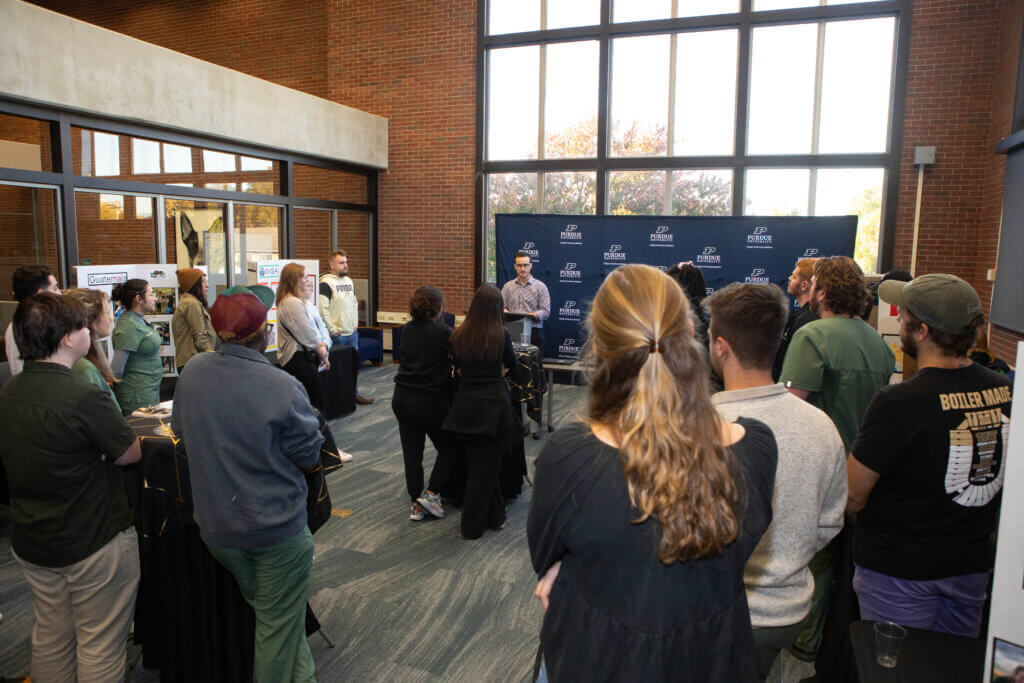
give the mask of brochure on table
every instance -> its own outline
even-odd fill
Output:
[[[1017,377],[1014,388],[1009,439],[1003,463],[1005,468],[990,612],[984,682],[1003,680],[1016,681],[1024,670],[1024,579],[1024,464],[1024,398],[1020,376],[1024,355],[1024,341],[1017,345]]]
[[[248,284],[257,284],[269,286],[276,294],[281,271],[286,264],[295,263],[305,267],[306,279],[311,279],[313,284],[313,306],[317,305],[319,293],[319,262],[315,260],[282,259],[278,260],[261,260],[249,263],[248,272]],[[277,310],[276,305],[269,312],[267,322],[269,333],[267,350],[270,351],[278,349],[277,338]]]
[[[152,313],[144,316],[162,338],[162,344],[159,351],[164,368],[164,376],[177,376],[175,364],[175,344],[171,323],[172,318],[178,302],[178,290],[175,264],[127,264],[123,265],[75,266],[77,287],[100,290],[110,296],[114,285],[123,283],[130,279],[143,279],[149,282],[157,300],[156,307]],[[113,350],[108,337],[101,341],[106,349],[109,356],[113,355]],[[114,314],[116,319],[123,311],[118,304],[114,303]],[[204,272],[208,269],[204,266],[196,266]]]

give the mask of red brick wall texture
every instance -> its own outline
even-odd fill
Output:
[[[248,0],[160,2],[49,0],[40,5],[156,44],[390,119],[389,170],[380,174],[380,302],[382,310],[404,310],[411,289],[428,281],[445,289],[452,310],[463,310],[471,299],[476,248],[474,211],[475,141],[476,0],[415,1],[411,0],[318,0],[306,3],[265,3]],[[912,163],[914,146],[936,145],[936,164],[926,171],[917,272],[953,272],[976,285],[987,307],[992,290],[984,275],[995,263],[1005,159],[993,152],[996,141],[1009,134],[1024,0],[915,0],[913,12],[896,230],[895,266],[909,267],[917,173]],[[330,237],[296,221],[296,248],[299,255],[317,256]],[[1002,356],[1012,358],[1018,335],[994,327],[991,343]]]

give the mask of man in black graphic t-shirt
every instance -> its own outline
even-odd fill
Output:
[[[997,525],[1010,416],[1011,386],[1009,379],[972,362],[967,356],[983,318],[980,300],[971,285],[951,275],[930,274],[906,283],[888,280],[879,287],[880,297],[900,307],[900,334],[904,352],[917,359],[919,372],[907,382],[879,389],[869,405],[848,460],[849,512],[859,512],[854,541],[855,583],[862,619],[893,621],[902,625],[974,637],[978,636],[995,550],[990,538]]]

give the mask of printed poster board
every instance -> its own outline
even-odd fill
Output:
[[[319,261],[315,260],[283,259],[275,260],[259,260],[249,264],[249,284],[257,284],[269,286],[276,294],[281,271],[288,263],[297,263],[305,268],[307,280],[312,280],[313,288],[313,295],[312,304],[316,307],[318,300]],[[268,314],[267,324],[269,329],[267,352],[278,349],[277,338],[277,309],[275,305]]]
[[[126,264],[118,265],[78,266],[74,267],[77,287],[100,290],[111,296],[113,287],[130,279],[143,279],[149,282],[156,298],[156,307],[152,313],[144,316],[162,338],[162,343],[159,353],[163,364],[165,377],[177,375],[174,359],[176,350],[171,321],[178,302],[178,290],[176,272],[177,266],[173,264]],[[114,354],[109,337],[101,340],[110,357]],[[118,303],[113,302],[115,319],[119,317],[123,311]],[[201,265],[196,267],[206,273],[207,267]]]

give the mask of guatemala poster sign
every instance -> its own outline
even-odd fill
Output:
[[[640,262],[665,270],[673,264],[690,260],[702,270],[709,293],[733,282],[775,283],[786,291],[788,278],[798,258],[854,254],[857,216],[815,217],[712,217],[497,214],[496,219],[496,260],[498,288],[514,277],[514,255],[520,251],[530,254],[533,262],[532,275],[548,287],[551,297],[551,317],[544,323],[546,348],[541,350],[544,358],[576,358],[586,337],[583,324],[589,305],[607,274],[621,265]]]

